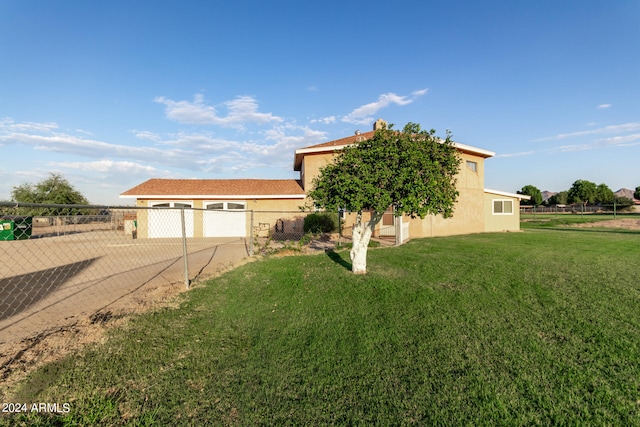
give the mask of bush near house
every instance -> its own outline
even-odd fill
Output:
[[[322,212],[320,213],[314,213],[307,215],[304,220],[304,233],[332,233],[338,231],[338,220],[337,213],[332,213]]]

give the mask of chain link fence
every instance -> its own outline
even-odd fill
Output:
[[[622,205],[614,204],[586,205],[579,204],[568,205],[534,206],[521,205],[520,212],[526,214],[599,214],[618,214],[633,213],[638,212],[637,205],[620,204]]]
[[[0,202],[0,362],[0,383],[73,348],[83,342],[82,331],[94,327],[99,328],[137,312],[169,302],[175,294],[188,288],[192,282],[208,277],[239,263],[247,257],[305,246],[320,250],[332,248],[342,238],[338,226],[338,213],[334,213],[336,226],[333,231],[311,239],[305,231],[305,218],[311,214],[301,211],[202,210],[173,205],[149,208],[134,207],[20,204]]]

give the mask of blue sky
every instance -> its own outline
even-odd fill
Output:
[[[613,190],[640,187],[640,4],[637,0],[601,1],[332,1],[72,1],[0,0],[0,200],[9,200],[12,187],[41,180],[51,172],[61,173],[94,204],[126,204],[117,195],[149,178],[297,178],[292,169],[294,149],[370,130],[374,119],[381,118],[400,127],[411,121],[444,135],[449,128],[456,141],[498,153],[486,162],[485,187],[514,192],[529,184],[551,191],[567,190],[577,178],[606,184]]]

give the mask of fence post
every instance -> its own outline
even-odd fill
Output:
[[[250,235],[249,252],[249,256],[253,256],[254,250],[254,212],[252,209],[250,212],[250,231],[249,229]]]
[[[181,207],[181,223],[182,231],[183,255],[184,273],[184,277],[186,289],[190,288],[189,272],[188,265],[188,260],[186,238],[186,231],[185,216],[184,207]]]
[[[395,237],[395,246],[399,246],[402,245],[403,240],[404,236],[402,234],[402,216],[394,217]],[[395,208],[394,210],[394,214],[395,216]]]

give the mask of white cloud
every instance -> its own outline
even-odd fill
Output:
[[[599,105],[598,105],[597,109],[606,109],[611,107],[613,105],[611,104],[601,104]]]
[[[380,110],[393,104],[401,106],[409,104],[415,101],[418,97],[422,96],[428,92],[428,89],[424,89],[413,91],[409,96],[400,96],[394,93],[388,93],[380,95],[377,101],[366,104],[355,109],[350,113],[340,119],[344,122],[359,125],[365,125],[370,124],[375,120],[374,115]]]
[[[137,175],[141,173],[149,175],[159,174],[159,170],[151,166],[139,163],[126,161],[98,160],[100,161],[84,162],[49,162],[50,166],[85,171],[92,171],[104,173],[133,174]]]
[[[553,140],[558,140],[595,134],[602,134],[611,133],[615,134],[640,130],[640,122],[633,122],[624,124],[608,126],[590,130],[582,131],[560,134],[554,136],[541,138],[533,140],[535,142],[539,142]]]
[[[598,141],[604,143],[608,145],[621,146],[631,146],[640,144],[640,134],[630,134],[632,135],[621,136],[608,138]]]
[[[529,151],[503,154],[498,154],[493,158],[505,158],[518,157],[530,155],[536,153],[532,150]]]
[[[131,132],[135,137],[139,139],[152,141],[154,142],[158,142],[161,138],[156,134],[152,132],[148,131],[144,131],[132,130]]]
[[[627,147],[640,145],[640,134],[629,135],[599,139],[590,143],[567,145],[559,147],[558,149],[563,152],[583,151],[608,147]]]
[[[336,122],[336,116],[329,116],[327,117],[326,117],[318,119],[314,119],[310,120],[310,123],[317,123],[328,124],[332,124]]]
[[[216,125],[240,128],[245,124],[251,123],[266,124],[273,122],[278,123],[283,121],[282,118],[275,116],[271,113],[262,113],[258,111],[258,104],[256,100],[249,96],[238,96],[233,100],[224,102],[222,105],[226,107],[227,111],[227,116],[220,116],[215,107],[205,104],[204,96],[201,94],[196,94],[193,101],[174,101],[161,96],[155,98],[154,102],[165,105],[165,113],[167,118],[174,121],[185,124],[210,125]]]
[[[53,122],[41,123],[31,122],[27,122],[15,123],[12,119],[8,118],[0,119],[0,131],[17,132],[34,132],[43,133],[50,132],[58,128],[57,124]]]

